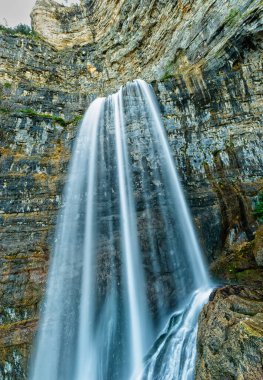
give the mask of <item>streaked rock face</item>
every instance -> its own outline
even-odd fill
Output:
[[[93,37],[90,23],[84,8],[74,5],[70,7],[67,7],[52,0],[38,0],[32,14],[32,25],[35,31],[53,46],[59,50],[77,45],[82,45],[93,42]]]
[[[66,7],[52,0],[38,0],[32,12],[32,23],[34,30],[57,50],[92,44],[96,47],[96,54],[102,59],[99,79],[104,81],[113,80],[117,81],[116,86],[136,77],[141,76],[149,81],[159,79],[163,76],[177,74],[190,74],[199,77],[200,84],[205,84],[201,74],[204,67],[214,68],[226,60],[226,52],[246,37],[254,39],[260,39],[262,8],[261,0],[224,1],[220,2],[211,0],[204,2],[200,0],[180,0],[176,2],[169,0],[142,1],[108,0],[95,0],[82,1],[80,5],[74,5]]]
[[[46,41],[59,50],[76,46],[81,46],[97,42],[108,34],[110,34],[113,27],[120,22],[120,10],[125,0],[108,0],[106,5],[104,0],[81,2],[80,5],[74,4],[70,6],[65,6],[53,0],[37,0],[31,16],[32,18],[32,26],[37,33]]]
[[[218,290],[212,295],[210,303],[204,307],[199,319],[199,334],[198,355],[196,379],[201,380],[219,380],[224,379],[257,380],[261,380],[263,376],[262,362],[263,356],[262,352],[263,338],[263,298],[262,289],[249,289],[238,286],[233,288],[229,286]]]
[[[38,0],[32,14],[32,24],[39,37],[16,36],[0,32],[0,95],[1,99],[0,160],[1,173],[0,198],[1,241],[0,246],[1,275],[0,280],[0,334],[1,338],[0,375],[6,379],[25,379],[27,357],[38,315],[39,302],[43,293],[51,244],[68,162],[79,119],[95,96],[111,93],[127,81],[139,77],[152,83],[159,99],[169,139],[194,217],[200,238],[209,262],[216,265],[222,257],[235,264],[240,256],[235,247],[243,244],[254,245],[254,234],[258,224],[252,211],[262,184],[262,26],[262,5],[259,0],[221,1],[150,1],[107,0],[82,2],[80,6],[65,7],[51,0]],[[222,265],[216,275],[227,281],[239,281],[240,275],[230,276],[228,272],[232,267]],[[258,248],[252,268],[260,278],[262,271],[262,252]],[[249,284],[252,274],[247,272],[242,275],[242,284]]]

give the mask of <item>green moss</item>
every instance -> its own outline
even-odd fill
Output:
[[[225,20],[225,24],[229,26],[232,26],[236,24],[240,19],[242,15],[242,13],[240,9],[238,8],[235,8],[231,9]]]
[[[0,109],[0,113],[7,114],[8,114],[12,111],[11,110],[7,108],[1,107]]]
[[[40,113],[32,109],[27,109],[29,108],[25,109],[20,109],[19,112],[28,117],[36,117],[44,119],[48,119],[53,121],[58,124],[64,127],[70,124],[76,123],[80,121],[82,118],[82,116],[76,116],[76,117],[72,119],[67,121],[64,119],[58,116],[52,114]]]
[[[257,284],[263,282],[263,272],[262,268],[258,268],[251,253],[249,255],[231,256],[227,258],[222,258],[210,269],[217,279],[222,279],[230,283],[251,284]]]
[[[253,241],[251,242],[243,243],[239,246],[235,247],[225,256],[220,257],[216,262],[211,265],[211,270],[215,276],[219,279],[223,279],[232,283],[252,283],[260,281],[263,282],[263,273],[262,269],[258,268],[257,264],[254,257],[253,251],[255,242]]]
[[[165,73],[161,78],[161,81],[165,81],[174,77],[174,75],[169,73]]]
[[[255,208],[254,213],[261,223],[262,221],[263,223],[263,191],[261,192],[260,192],[258,196],[258,200],[255,206]]]
[[[82,119],[82,116],[79,115],[70,120],[66,120],[61,117],[52,114],[42,113],[41,113],[29,108],[21,109],[16,112],[15,111],[8,108],[2,107],[0,107],[0,113],[5,114],[11,114],[15,116],[20,115],[26,116],[30,118],[38,118],[46,120],[50,120],[64,127],[71,124],[75,124],[79,123]]]
[[[7,82],[3,84],[4,88],[8,88],[6,89],[11,88],[11,83]]]
[[[162,81],[164,81],[174,77],[174,69],[175,71],[174,63],[170,62],[172,63],[170,63],[166,66],[163,74],[161,78],[159,79]]]
[[[76,123],[81,121],[83,117],[81,116],[76,116],[71,122],[71,123],[75,123],[76,121]]]
[[[42,113],[39,113],[32,109],[22,109],[18,111],[26,116],[31,117],[36,117],[46,119],[50,119],[62,126],[66,126],[67,124],[67,122],[62,118],[55,115]]]
[[[254,269],[249,269],[239,272],[235,273],[235,279],[240,283],[248,283],[252,284],[257,282],[262,283],[263,281],[263,270],[260,268],[256,268]]]

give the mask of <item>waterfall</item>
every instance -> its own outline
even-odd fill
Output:
[[[74,4],[79,4],[80,2],[80,0],[55,0],[55,2],[59,3],[66,6],[70,6]]]
[[[29,378],[34,380],[110,380],[147,379],[166,380],[170,379],[193,380],[198,316],[203,304],[207,301],[211,286],[167,140],[158,104],[151,87],[141,80],[137,80],[122,87],[117,93],[105,98],[98,98],[88,108],[77,135],[65,190],[63,206],[59,217],[47,284],[46,295],[42,306],[40,323],[31,362]],[[170,320],[160,336],[159,336],[170,316]]]

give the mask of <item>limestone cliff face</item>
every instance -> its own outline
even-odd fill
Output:
[[[94,98],[114,91],[127,81],[139,77],[152,83],[159,99],[168,136],[195,220],[202,244],[215,273],[227,281],[251,282],[251,277],[257,276],[257,284],[263,281],[259,249],[254,249],[254,234],[259,224],[252,211],[258,195],[263,186],[262,127],[262,4],[260,0],[219,1],[179,0],[147,1],[111,0],[83,1],[80,6],[65,7],[51,0],[38,0],[32,12],[32,24],[37,35],[29,37],[0,32],[0,112],[1,116],[0,163],[1,167],[0,210],[1,239],[0,248],[1,271],[0,284],[0,345],[3,349],[0,358],[0,379],[26,379],[26,366],[30,344],[38,316],[38,305],[43,293],[53,232],[72,144],[81,115]],[[254,265],[240,265],[240,254],[244,262]],[[248,250],[241,250],[245,243]]]

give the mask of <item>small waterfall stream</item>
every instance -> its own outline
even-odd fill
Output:
[[[207,301],[211,286],[167,140],[156,98],[151,87],[141,80],[136,80],[121,88],[117,93],[106,98],[98,98],[89,107],[82,122],[75,144],[65,191],[65,201],[60,214],[48,279],[46,295],[41,312],[41,320],[31,363],[30,380],[126,380],[130,379],[165,380],[171,379],[190,380],[194,379],[194,370],[198,316],[203,305]],[[171,318],[160,336],[161,331],[172,314]]]

